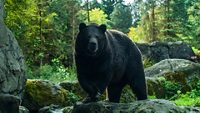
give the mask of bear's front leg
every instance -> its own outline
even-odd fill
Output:
[[[95,97],[91,96],[88,95],[82,102],[83,103],[96,102],[98,101],[100,96],[102,95],[98,92],[96,96]]]
[[[98,101],[98,99],[101,94],[97,87],[93,82],[94,81],[91,81],[85,78],[85,76],[79,75],[78,76],[78,80],[81,86],[88,95],[83,101],[83,103],[94,102]]]

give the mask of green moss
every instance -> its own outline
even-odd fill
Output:
[[[49,104],[65,105],[69,105],[68,97],[69,93],[68,91],[55,85],[48,81],[34,80],[27,80],[25,91],[26,94],[29,95],[29,96],[32,100],[33,101],[39,105],[42,106],[51,105]]]

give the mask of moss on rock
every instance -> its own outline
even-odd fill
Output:
[[[45,80],[27,80],[24,96],[23,103],[24,106],[31,110],[38,110],[39,108],[53,104],[57,105],[66,106],[71,104],[70,101],[69,91],[66,90],[57,85],[56,85],[49,81]]]

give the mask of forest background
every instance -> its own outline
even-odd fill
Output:
[[[134,0],[128,3],[123,0],[6,0],[5,8],[6,10],[6,24],[14,33],[23,51],[28,69],[28,78],[36,78],[49,79],[54,81],[69,80],[76,79],[74,68],[74,46],[75,38],[78,32],[78,25],[82,22],[89,23],[106,24],[109,29],[117,29],[127,34],[134,42],[141,43],[148,43],[156,41],[169,42],[182,41],[188,44],[190,44],[195,52],[199,52],[200,46],[200,0]]]

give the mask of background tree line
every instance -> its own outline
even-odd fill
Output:
[[[128,34],[130,38],[136,42],[168,41],[183,41],[190,44],[199,50],[200,48],[200,0],[135,0],[130,4],[125,4],[125,0],[102,0],[99,2],[96,0],[6,0],[6,4],[5,6],[7,14],[6,21],[7,26],[13,31],[25,55],[27,63],[30,67],[38,67],[47,64],[51,64],[53,60],[57,60],[67,67],[73,66],[74,41],[78,30],[78,26],[80,22],[103,24],[105,24],[111,29],[116,29]]]

